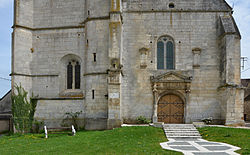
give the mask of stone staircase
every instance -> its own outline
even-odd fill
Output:
[[[163,127],[165,133],[167,138],[170,139],[168,138],[175,139],[197,139],[201,138],[201,136],[198,131],[194,126],[193,124],[164,124]]]
[[[245,125],[245,127],[250,127],[250,122],[246,122]]]

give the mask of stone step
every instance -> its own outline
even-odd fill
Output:
[[[182,129],[164,129],[164,131],[181,131],[185,132],[188,131],[186,132],[191,131],[198,131],[195,129],[187,129],[189,130],[185,129],[184,130]]]
[[[172,137],[202,137],[199,135],[166,135],[167,138]]]
[[[166,124],[168,125],[165,124],[162,126],[167,127],[194,127],[193,124]]]
[[[250,127],[250,123],[245,123],[245,127]]]
[[[168,138],[172,137],[170,138],[175,137],[193,137],[191,138],[195,137],[200,138],[202,137],[198,135],[167,135],[167,139]]]
[[[181,133],[190,134],[199,134],[199,132],[166,132],[169,134],[183,134]]]
[[[198,133],[199,135],[199,132],[198,131],[184,132],[179,131],[175,132],[176,131],[172,131],[168,132],[170,131],[165,131],[165,133],[179,133],[177,134],[182,133],[188,134],[191,133]]]
[[[165,128],[163,129],[172,130],[196,130],[196,128]]]
[[[189,138],[194,139],[201,138],[201,137],[198,131],[194,126],[193,124],[165,124],[164,126],[163,124],[164,131],[167,138]]]
[[[198,133],[166,133],[166,135],[201,135]]]
[[[197,128],[191,127],[164,127],[164,129],[195,129]]]
[[[200,136],[170,136],[166,138],[179,139],[177,138],[184,139],[182,138],[191,139],[198,139],[202,137]]]
[[[188,131],[198,131],[195,129],[163,129],[166,131],[185,131],[183,132]]]

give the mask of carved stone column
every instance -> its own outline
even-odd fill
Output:
[[[121,0],[111,0],[110,21],[109,27],[110,31],[109,38],[109,55],[108,53],[110,64],[108,72],[109,81],[108,82],[108,112],[107,129],[111,129],[116,127],[120,127],[122,123],[121,108],[121,88],[120,83],[121,85],[122,63],[121,55],[122,45],[122,29],[121,8]]]
[[[158,85],[154,84],[153,88],[154,102],[153,100],[154,104],[153,102],[154,107],[153,116],[153,123],[157,123],[158,121],[157,113],[158,105],[157,100],[158,102],[158,95],[157,86]]]

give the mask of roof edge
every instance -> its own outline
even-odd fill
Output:
[[[1,99],[0,97],[0,101],[2,101],[11,91],[10,89]]]
[[[222,1],[228,6],[230,10],[234,10],[233,9],[228,3],[226,0],[225,0]]]

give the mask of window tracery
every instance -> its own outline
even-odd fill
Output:
[[[67,66],[67,89],[80,89],[80,78],[81,72],[80,74],[81,67],[78,61],[73,60],[69,62]]]
[[[159,39],[157,43],[157,69],[167,69],[171,70],[175,69],[175,57],[174,42],[172,38],[165,36]]]

